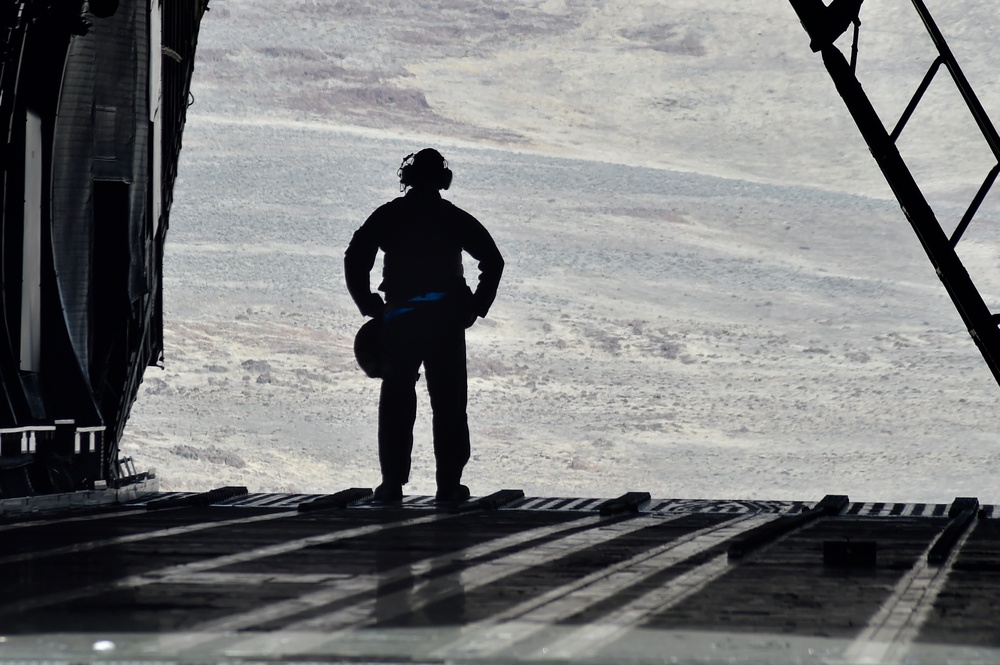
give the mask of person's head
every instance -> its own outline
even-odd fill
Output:
[[[448,167],[448,162],[436,149],[426,148],[416,153],[412,153],[404,158],[397,173],[400,181],[401,190],[409,187],[423,189],[447,190],[450,186],[452,179],[452,172]]]

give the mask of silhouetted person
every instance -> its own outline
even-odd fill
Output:
[[[438,502],[462,501],[469,497],[469,489],[459,482],[471,452],[467,419],[467,373],[464,332],[479,317],[485,317],[494,300],[505,263],[489,232],[472,216],[441,197],[440,190],[448,190],[453,175],[442,155],[431,148],[405,157],[397,173],[404,195],[378,208],[355,233],[345,253],[345,273],[348,290],[363,315],[376,319],[365,326],[378,328],[374,335],[381,345],[376,369],[365,368],[368,373],[382,378],[378,420],[378,443],[382,482],[375,491],[375,498],[382,502],[399,501],[409,477],[416,410],[415,386],[422,363],[433,413],[433,432]],[[479,260],[479,281],[474,293],[463,276],[462,251]],[[378,288],[386,298],[370,291],[370,273],[380,248],[383,252],[383,279]]]

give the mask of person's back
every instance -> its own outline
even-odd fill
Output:
[[[468,497],[468,488],[460,484],[462,471],[469,458],[469,437],[466,413],[467,385],[464,330],[480,316],[485,316],[494,300],[505,262],[487,230],[472,216],[440,197],[439,190],[450,187],[452,173],[438,151],[427,149],[405,158],[399,170],[401,185],[410,188],[405,195],[379,207],[355,234],[345,254],[345,275],[349,291],[363,315],[380,320],[381,364],[376,373],[383,378],[379,409],[379,452],[382,480],[375,497],[385,501],[399,500],[409,475],[413,425],[416,413],[415,384],[423,363],[432,406],[439,501],[461,500]],[[480,280],[474,293],[467,285],[463,273],[462,252],[479,260]],[[385,300],[370,290],[370,273],[379,249],[384,252],[382,281],[378,288],[385,294]]]
[[[382,288],[388,300],[407,298],[429,291],[451,291],[463,286],[461,233],[455,207],[431,192],[425,193],[412,189],[408,195],[392,202],[384,237],[385,258]]]

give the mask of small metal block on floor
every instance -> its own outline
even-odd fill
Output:
[[[373,490],[369,488],[350,488],[335,493],[331,495],[324,496],[302,503],[298,505],[298,511],[303,512],[332,509],[343,509],[370,499],[374,496]]]
[[[848,495],[826,495],[810,512],[820,511],[822,515],[832,516],[840,514],[850,505],[850,501]]]
[[[173,497],[152,501],[146,504],[147,510],[155,510],[184,507],[203,507],[249,494],[246,486],[228,486],[226,487],[218,488],[202,493],[180,497]]]
[[[734,560],[741,559],[754,550],[774,540],[823,516],[829,516],[838,515],[849,506],[850,502],[846,495],[827,495],[810,510],[806,510],[798,514],[780,518],[752,530],[731,544],[728,549],[728,560]]]
[[[472,512],[478,510],[490,511],[497,510],[502,507],[524,498],[524,494],[523,490],[517,489],[503,489],[488,495],[480,498],[474,501],[467,501],[450,507],[449,512],[454,513],[459,513]]]
[[[862,541],[839,540],[835,541],[823,541],[823,566],[847,568],[875,568],[877,563],[877,543],[873,541]]]
[[[517,500],[523,499],[525,495],[523,490],[517,489],[502,489],[492,494],[480,498],[477,502],[482,510],[496,510]]]
[[[648,505],[651,498],[649,492],[629,492],[619,497],[606,501],[598,506],[599,513],[603,516],[610,516],[628,513],[638,513],[644,505]]]
[[[980,505],[977,498],[964,497],[955,499],[948,513],[951,520],[927,555],[928,564],[935,565],[941,565],[947,560],[958,541],[976,518]]]
[[[980,505],[978,498],[972,497],[959,497],[955,498],[948,511],[948,517],[954,519],[962,513],[968,510],[975,511],[979,511]]]

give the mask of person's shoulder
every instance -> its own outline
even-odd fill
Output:
[[[401,206],[406,205],[406,198],[403,196],[399,196],[381,205],[378,209],[392,209],[397,208]]]
[[[458,218],[467,219],[475,219],[474,216],[469,213],[457,205],[446,199],[441,198],[440,201],[443,208],[451,215]]]
[[[392,215],[399,210],[401,206],[405,205],[403,197],[398,197],[378,206],[369,216],[369,220],[373,220],[378,219]]]

